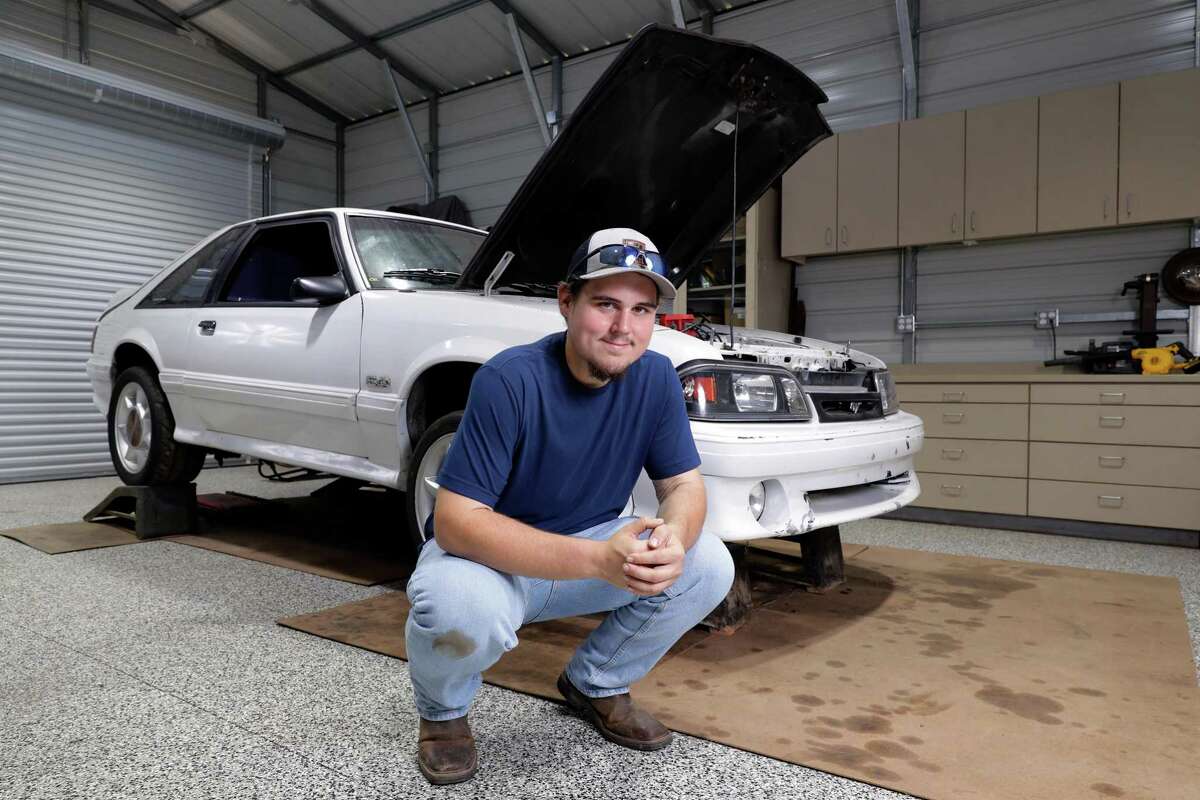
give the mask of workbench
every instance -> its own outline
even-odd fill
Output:
[[[1200,547],[1200,375],[1086,375],[1068,367],[1002,363],[970,364],[893,365],[902,409],[923,418],[926,440],[915,461],[923,491],[913,505],[896,513],[897,517]]]

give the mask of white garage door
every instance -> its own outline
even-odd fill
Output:
[[[219,226],[258,215],[261,202],[259,152],[255,145],[213,132],[212,116],[189,126],[187,113],[141,113],[130,103],[94,102],[71,91],[0,73],[0,483],[112,473],[103,416],[92,406],[85,368],[94,324],[107,299],[118,289],[142,283],[187,248]]]

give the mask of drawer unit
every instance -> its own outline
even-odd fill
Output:
[[[1029,476],[1033,478],[1195,489],[1200,489],[1200,449],[1113,445],[1072,444],[1032,442],[1029,446]],[[924,446],[927,451],[931,444],[927,439]]]
[[[1031,403],[1058,404],[1156,406],[1200,406],[1200,385],[1165,385],[1159,384],[1035,384],[1031,387]],[[1196,412],[1200,417],[1200,408]]]
[[[897,388],[900,403],[920,402],[930,403],[1027,403],[1029,399],[1029,386],[1025,384],[977,384],[952,383],[948,384],[899,384]]]
[[[1200,408],[1176,406],[1130,406],[1124,407],[1033,404],[1030,408],[1029,428],[1031,440],[1038,441],[1190,447],[1200,447]]]
[[[913,505],[924,507],[1014,515],[1026,515],[1026,480],[1022,478],[985,477],[935,473],[918,473],[923,490]]]
[[[1200,527],[1200,490],[1041,480],[1029,480],[1028,515],[1047,517],[1085,520],[1115,524],[1134,525],[1194,530]]]
[[[903,409],[918,416],[923,420],[926,437],[992,439],[1024,441],[1028,439],[1028,406],[1021,404],[966,403],[924,403],[917,402],[904,404]]]
[[[1028,443],[1021,441],[1000,441],[964,439],[925,438],[922,449],[914,459],[917,472],[922,475],[926,472],[1005,477],[1026,478],[1029,458]]]

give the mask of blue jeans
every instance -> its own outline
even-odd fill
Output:
[[[670,647],[722,601],[732,584],[734,567],[726,545],[714,535],[702,533],[686,554],[683,574],[660,595],[643,597],[600,580],[550,580],[505,574],[476,562],[448,554],[433,540],[424,545],[406,591],[412,606],[405,629],[410,675],[420,717],[434,722],[464,717],[481,683],[481,673],[518,644],[516,632],[523,624],[606,611],[611,612],[577,649],[565,670],[572,684],[589,697],[604,697],[627,692],[629,685],[646,675]],[[627,516],[571,535],[603,541],[635,518]]]

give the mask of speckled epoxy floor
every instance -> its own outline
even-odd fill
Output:
[[[370,596],[386,588],[364,588],[164,541],[50,556],[0,537],[0,795],[6,798],[211,797],[346,797],[507,796],[628,797],[740,796],[814,798],[898,798],[904,795],[681,735],[668,750],[644,755],[610,745],[553,703],[484,685],[471,715],[483,766],[477,779],[457,787],[431,788],[413,766],[416,722],[405,663],[279,627],[275,619]],[[872,521],[845,527],[845,541],[1180,577],[1195,651],[1200,654],[1200,551],[888,521]],[[115,478],[0,486],[0,528],[76,519],[115,484]],[[264,497],[305,494],[318,484],[275,485],[259,478],[252,467],[202,472],[199,491],[239,490]]]

